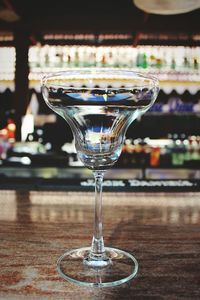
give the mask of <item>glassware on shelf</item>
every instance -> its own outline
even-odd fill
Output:
[[[130,124],[138,117],[147,111],[153,105],[158,93],[158,83],[157,79],[130,71],[107,69],[87,69],[70,70],[44,77],[42,81],[42,88],[43,96],[47,105],[54,111],[61,116],[69,123],[74,135],[76,149],[79,157],[85,166],[92,170],[95,178],[95,198],[94,231],[91,247],[86,247],[68,251],[59,258],[57,266],[58,271],[63,278],[70,281],[83,286],[105,287],[118,285],[126,282],[134,278],[138,270],[138,264],[133,255],[125,251],[113,248],[105,247],[102,232],[102,191],[103,177],[106,170],[114,165],[121,153],[126,131]]]

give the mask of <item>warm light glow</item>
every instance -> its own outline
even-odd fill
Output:
[[[7,130],[14,131],[16,130],[16,125],[14,123],[9,123],[11,124],[8,124],[7,128],[9,129]]]
[[[140,9],[146,12],[155,14],[166,15],[177,14],[186,13],[199,8],[200,6],[200,0],[175,0],[177,1],[171,0],[164,0],[160,1],[154,0],[150,0],[146,1],[142,0],[134,0],[134,4]]]
[[[0,134],[4,136],[7,136],[8,132],[8,130],[6,129],[2,129],[1,131],[0,129]]]

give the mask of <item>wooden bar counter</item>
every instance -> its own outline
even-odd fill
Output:
[[[65,281],[58,275],[55,268],[58,257],[68,249],[76,248],[90,245],[92,234],[93,210],[93,193],[87,192],[56,192],[34,191],[17,191],[1,190],[0,195],[0,300],[12,300],[25,299],[55,300],[121,299],[200,299],[200,193],[104,193],[104,236],[106,246],[112,246],[124,249],[135,255],[139,263],[139,272],[137,277],[129,283],[113,288],[83,288]]]

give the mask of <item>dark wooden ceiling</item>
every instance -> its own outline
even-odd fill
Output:
[[[186,14],[166,16],[162,15],[148,14],[135,7],[132,0],[60,0],[56,1],[46,0],[0,0],[0,12],[2,7],[13,11],[20,18],[14,22],[1,19],[0,14],[0,32],[20,30],[27,30],[34,36],[39,37],[46,33],[90,33],[94,34],[107,33],[123,33],[137,35],[142,32],[150,34],[160,33],[177,33],[189,35],[196,34],[200,34],[200,9],[194,11]]]

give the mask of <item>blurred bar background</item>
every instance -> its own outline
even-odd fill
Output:
[[[185,9],[185,13],[177,14],[163,11],[159,14],[141,10],[131,0],[108,1],[60,1],[56,4],[50,1],[28,1],[0,0],[0,168],[1,188],[34,187],[48,189],[53,186],[62,189],[75,189],[81,184],[81,188],[86,189],[94,185],[90,180],[92,174],[81,165],[76,156],[71,130],[64,120],[52,113],[42,98],[40,84],[41,78],[45,74],[71,68],[84,67],[106,67],[130,69],[155,75],[160,81],[160,92],[157,100],[151,110],[130,126],[120,159],[116,165],[118,172],[113,169],[107,172],[107,188],[129,189],[133,188],[174,189],[200,189],[199,181],[200,177],[200,30],[199,26],[200,10]]]

